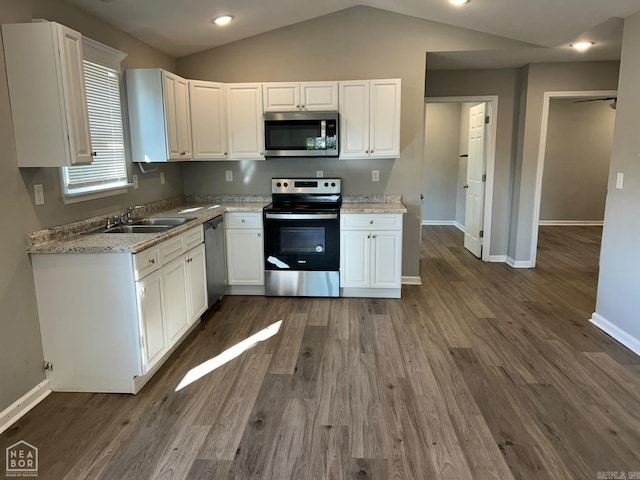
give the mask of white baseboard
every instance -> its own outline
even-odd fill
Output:
[[[505,255],[491,255],[489,258],[489,262],[498,263],[507,263],[507,256]]]
[[[603,221],[582,221],[560,220],[539,220],[539,226],[603,226]]]
[[[640,340],[629,334],[612,323],[600,315],[594,312],[590,321],[590,322],[636,354],[640,356]]]
[[[422,220],[422,225],[425,226],[431,225],[432,226],[454,226],[460,230],[464,232],[464,226],[455,220]]]
[[[402,276],[401,279],[401,283],[404,285],[422,285],[421,278],[420,276]]]
[[[508,256],[506,258],[506,263],[513,268],[532,268],[533,266],[531,261],[517,261],[512,258]]]
[[[0,434],[1,434],[50,394],[52,391],[49,384],[49,380],[45,379],[29,391],[0,413]]]

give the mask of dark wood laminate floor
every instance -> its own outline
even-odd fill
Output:
[[[21,439],[39,447],[42,479],[418,479],[596,479],[613,472],[640,472],[640,359],[587,322],[595,306],[600,227],[541,227],[537,269],[515,270],[503,264],[484,264],[462,248],[462,234],[453,227],[424,227],[421,268],[423,286],[404,286],[402,300],[226,297],[137,396],[54,393],[0,437],[0,450]],[[282,331],[179,392],[173,391],[187,371],[280,319]],[[6,471],[2,454],[0,475]]]

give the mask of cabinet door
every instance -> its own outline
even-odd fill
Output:
[[[371,234],[371,287],[376,288],[400,288],[401,284],[401,232],[397,231],[373,231]]]
[[[137,289],[138,305],[142,332],[144,373],[150,370],[153,366],[163,355],[167,349],[166,337],[164,328],[163,315],[163,304],[162,299],[163,283],[161,270],[149,275],[140,281],[136,283]]]
[[[189,323],[191,324],[203,314],[206,310],[208,305],[207,290],[206,268],[205,247],[203,243],[186,253],[186,258],[189,293]]]
[[[220,83],[189,80],[189,94],[191,117],[193,160],[221,160],[227,158],[227,147],[226,104],[224,84]]]
[[[226,229],[228,285],[264,285],[264,260],[262,231],[253,229]]]
[[[340,254],[341,258],[340,265],[340,287],[368,288],[370,284],[371,246],[371,234],[367,231],[348,231],[343,230],[341,233],[341,239]]]
[[[170,159],[187,159],[191,156],[190,139],[190,119],[187,111],[188,107],[188,93],[186,81],[178,76],[166,71],[162,71],[163,83],[163,95],[167,148],[167,157]]]
[[[264,112],[296,111],[300,109],[300,89],[298,83],[263,83],[263,100]]]
[[[304,82],[300,84],[300,109],[308,111],[329,111],[338,110],[338,82]]]
[[[165,319],[168,341],[168,345],[172,346],[186,330],[189,324],[189,317],[187,295],[187,268],[184,256],[182,256],[162,268],[162,272],[164,284],[164,291],[163,291]]]
[[[350,81],[348,82],[340,82],[340,91],[339,96],[340,110],[340,158],[367,158],[369,154],[369,81]]]
[[[91,163],[93,158],[90,136],[87,102],[85,85],[82,46],[82,38],[80,34],[60,24],[56,24],[58,33],[59,51],[61,62],[62,83],[66,102],[66,112],[71,158],[71,163],[75,165]]]
[[[226,89],[228,126],[229,138],[229,159],[258,159],[263,160],[264,143],[262,91],[262,84],[227,84]]]
[[[371,80],[370,85],[370,129],[369,152],[370,157],[389,158],[400,157],[400,80]]]
[[[191,121],[189,95],[188,80],[177,77],[175,85],[175,107],[178,138],[177,139],[178,149],[182,158],[192,159],[192,142]]]

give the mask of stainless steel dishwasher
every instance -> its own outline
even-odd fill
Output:
[[[223,221],[223,216],[220,215],[204,223],[205,248],[207,277],[208,305],[209,308],[215,304],[225,293],[227,286],[227,281],[224,226]]]

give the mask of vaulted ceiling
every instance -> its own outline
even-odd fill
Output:
[[[68,2],[129,33],[146,43],[174,57],[183,56],[355,6],[362,5],[497,35],[545,47],[566,47],[571,42],[582,38],[590,40],[595,34],[599,43],[619,42],[622,22],[613,20],[626,17],[640,10],[639,0],[473,0],[461,7],[453,6],[446,0],[213,0],[67,0]],[[234,21],[222,28],[210,23],[213,18],[223,14],[234,15]],[[610,28],[615,23],[619,28]]]

